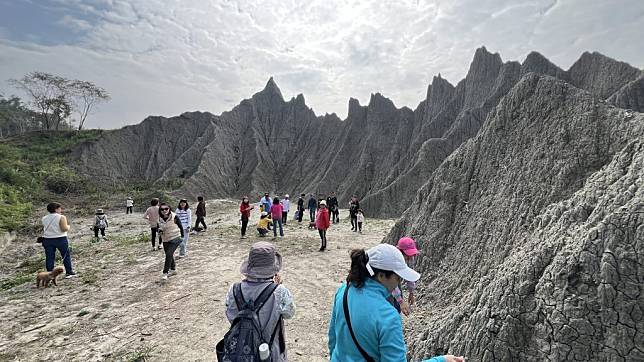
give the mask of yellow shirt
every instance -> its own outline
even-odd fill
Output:
[[[268,229],[268,226],[272,224],[272,223],[268,217],[266,217],[261,219],[260,219],[257,225],[258,225],[258,228],[264,229]]]

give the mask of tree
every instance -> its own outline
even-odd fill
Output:
[[[21,134],[27,131],[39,128],[39,125],[35,116],[34,113],[25,106],[20,98],[13,96],[5,98],[0,94],[0,138],[11,136],[17,134]]]
[[[109,94],[105,89],[87,81],[76,80],[72,82],[71,86],[73,90],[73,96],[75,108],[79,116],[79,123],[78,128],[80,131],[83,127],[86,119],[94,106],[98,103],[108,101],[111,99]]]

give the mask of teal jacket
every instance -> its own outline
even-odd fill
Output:
[[[371,279],[367,279],[364,286],[360,288],[351,287],[348,294],[349,313],[354,332],[359,343],[366,352],[378,362],[407,362],[406,355],[406,347],[403,336],[401,316],[387,299],[390,293],[382,284]],[[363,362],[364,360],[354,343],[351,336],[344,317],[343,304],[343,297],[346,286],[345,282],[338,289],[335,296],[333,310],[329,327],[329,344],[330,360],[338,362]],[[440,356],[426,361],[437,362],[444,362],[444,357]]]

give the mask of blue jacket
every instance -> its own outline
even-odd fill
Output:
[[[397,362],[406,362],[406,347],[403,336],[401,316],[387,299],[390,293],[382,284],[371,279],[367,279],[364,286],[360,288],[350,287],[348,295],[348,303],[352,326],[357,339],[362,348],[376,361]],[[335,296],[333,310],[329,327],[329,348],[331,361],[354,362],[364,362],[363,358],[352,339],[344,317],[343,304],[343,297],[346,286],[345,282],[338,289]],[[444,357],[436,357],[426,361],[437,362],[444,362]]]

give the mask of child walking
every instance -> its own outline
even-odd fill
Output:
[[[99,230],[100,231],[102,238],[105,239],[105,230],[108,226],[108,221],[106,216],[104,213],[103,209],[97,209],[95,213],[94,234],[96,239],[98,239]]]
[[[392,294],[404,315],[408,316],[411,312],[411,307],[415,302],[415,296],[414,294],[416,287],[415,281],[405,280],[408,294],[408,302],[405,302],[400,284],[393,290]],[[417,250],[415,240],[409,237],[403,237],[397,242],[397,247],[403,255],[406,264],[409,268],[414,269],[419,251]]]
[[[187,256],[187,243],[189,238],[190,230],[190,226],[192,223],[191,210],[186,199],[181,199],[175,213],[178,217],[181,222],[183,230],[182,235],[183,240],[179,246],[179,257],[181,258]]]
[[[363,211],[362,209],[358,209],[356,214],[357,220],[358,229],[359,233],[362,233],[362,226],[364,222],[364,216]]]

